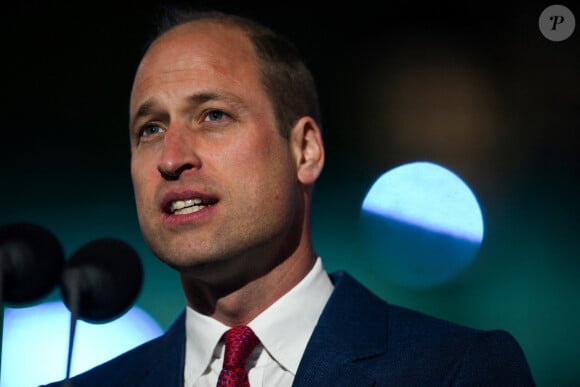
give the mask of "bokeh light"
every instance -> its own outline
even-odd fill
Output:
[[[477,200],[470,188],[459,176],[442,166],[428,162],[414,162],[397,167],[381,175],[371,187],[362,204],[361,215],[361,236],[369,248],[372,257],[390,280],[407,286],[431,286],[441,284],[454,278],[466,268],[474,260],[483,239],[484,229],[482,213]]]
[[[0,387],[32,387],[65,378],[66,370],[70,321],[70,312],[62,302],[48,302],[34,306],[22,308],[6,308],[5,312],[2,348],[2,370]],[[71,368],[71,376],[76,375],[162,334],[162,330],[158,323],[147,313],[137,306],[133,306],[130,310],[116,320],[103,324],[92,324],[79,320],[77,324]]]

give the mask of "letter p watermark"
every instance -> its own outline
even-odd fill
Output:
[[[539,28],[544,37],[552,41],[563,41],[570,37],[574,31],[575,27],[575,19],[573,14],[570,9],[562,5],[551,5],[543,10],[539,18]]]
[[[564,22],[565,18],[564,16],[558,15],[556,16],[550,16],[549,19],[552,20],[553,20],[553,24],[551,30],[554,31],[557,29],[557,25],[561,24]]]

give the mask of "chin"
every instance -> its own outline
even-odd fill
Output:
[[[181,273],[202,273],[211,270],[215,270],[224,265],[227,259],[222,256],[210,254],[194,254],[190,251],[185,252],[161,253],[156,253],[156,255],[159,259],[172,268]]]

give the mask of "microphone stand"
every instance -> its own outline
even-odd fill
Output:
[[[80,297],[81,293],[79,277],[74,275],[67,278],[68,284],[68,305],[70,312],[70,321],[69,336],[67,360],[66,371],[66,376],[64,382],[64,387],[72,387],[72,382],[70,379],[71,369],[75,335],[77,322],[78,320],[80,304]]]

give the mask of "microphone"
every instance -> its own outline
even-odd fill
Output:
[[[93,323],[102,323],[110,321],[127,311],[135,301],[141,289],[143,280],[143,270],[140,258],[134,249],[129,245],[121,240],[110,238],[103,238],[88,243],[75,252],[66,265],[62,274],[61,291],[65,305],[70,310],[78,308],[78,318]]]
[[[40,226],[29,223],[15,223],[0,227],[0,306],[4,300],[9,303],[29,303],[46,295],[60,282],[64,261],[64,251],[58,239],[48,230]]]
[[[66,370],[65,386],[72,386],[70,378],[76,323],[79,318],[90,323],[103,323],[113,320],[127,311],[135,301],[141,289],[143,280],[143,270],[140,258],[136,252],[131,246],[120,240],[111,238],[103,238],[88,243],[75,252],[65,266],[62,276],[60,287],[64,303],[71,313],[70,319],[69,340]]]
[[[0,226],[0,356],[2,352],[4,313],[4,301],[15,304],[24,303],[29,303],[46,295],[59,283],[64,263],[64,251],[58,239],[49,230],[37,225],[23,222]]]

